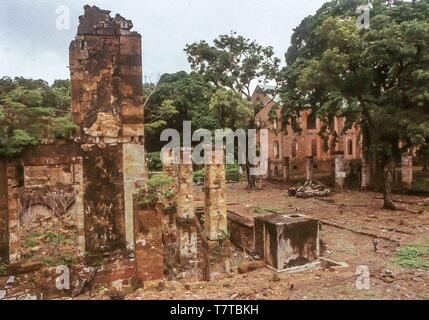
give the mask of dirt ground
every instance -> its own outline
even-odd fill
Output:
[[[394,196],[404,211],[388,211],[382,209],[381,193],[350,191],[334,194],[328,198],[298,199],[287,195],[288,186],[269,184],[263,190],[250,192],[245,190],[245,183],[228,184],[227,197],[228,203],[239,203],[246,206],[252,214],[257,215],[267,211],[282,213],[297,212],[322,220],[321,238],[326,245],[324,257],[340,262],[345,262],[348,266],[340,268],[322,268],[294,274],[279,273],[279,277],[266,267],[246,274],[240,274],[236,271],[212,283],[193,283],[167,282],[160,291],[158,283],[146,284],[145,288],[127,296],[127,299],[286,299],[429,299],[429,255],[413,252],[415,243],[425,249],[429,249],[429,210],[427,206],[422,205],[423,197],[409,196]],[[356,289],[356,267],[362,265],[368,267],[370,274],[370,289]],[[403,249],[412,255],[401,266],[396,251]],[[234,258],[238,261],[243,255],[239,252],[234,252]],[[201,192],[201,188],[197,188],[196,192]]]

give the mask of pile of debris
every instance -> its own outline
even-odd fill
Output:
[[[326,196],[330,195],[331,191],[327,186],[322,183],[318,181],[308,180],[304,185],[297,188],[293,188],[288,190],[288,195],[291,196],[295,196],[298,198],[308,198],[315,197]]]

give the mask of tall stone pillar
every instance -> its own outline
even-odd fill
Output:
[[[402,156],[401,163],[401,180],[403,185],[406,186],[411,186],[413,182],[413,158],[410,154],[406,154]]]
[[[7,161],[0,161],[0,264],[8,261],[9,259],[8,221],[8,189],[7,166]]]
[[[227,209],[225,193],[226,186],[225,175],[224,154],[224,149],[213,149],[212,152],[206,152],[205,167],[205,217],[204,222],[205,232],[208,242],[207,254],[208,260],[209,281],[215,279],[214,275],[219,272],[229,272],[230,268],[229,262],[230,252],[230,244],[227,226]]]
[[[311,181],[313,179],[314,159],[311,155],[310,157],[306,157],[306,179],[307,181]]]
[[[193,183],[193,176],[192,153],[192,148],[182,148],[181,155],[182,155],[180,164],[178,166],[178,172],[177,195],[177,214],[178,218],[185,219],[189,219],[193,220],[195,216],[194,210]]]
[[[283,180],[284,182],[288,182],[290,177],[290,170],[289,157],[286,157],[284,161],[283,176]]]
[[[362,158],[361,181],[361,188],[364,189],[368,188],[370,184],[370,167],[368,161],[365,157]]]
[[[338,191],[342,191],[344,186],[344,182],[346,177],[346,174],[344,164],[344,152],[340,151],[339,151],[334,154],[335,167],[335,189]]]
[[[18,262],[21,258],[20,246],[20,222],[19,213],[20,211],[18,198],[19,194],[19,189],[17,173],[17,169],[15,163],[11,163],[9,162],[7,166],[7,182],[8,214],[8,235],[9,263],[14,263]]]
[[[213,149],[211,153],[211,160],[206,157],[205,172],[205,230],[209,240],[216,241],[227,233],[227,210],[225,194],[226,183],[225,178],[225,166],[223,162],[224,156],[224,149]],[[216,157],[219,163],[214,162]]]
[[[85,251],[92,253],[100,253],[111,252],[118,249],[132,249],[134,245],[133,197],[139,190],[145,177],[142,75],[141,44],[141,35],[131,31],[133,24],[119,15],[112,18],[109,11],[102,10],[95,6],[85,6],[85,15],[81,16],[77,36],[70,46],[70,62],[73,120],[77,127],[74,140],[80,144],[83,151],[83,206],[85,213]]]
[[[162,168],[163,174],[171,178],[172,182],[161,187],[163,193],[162,200],[164,207],[164,209],[168,207],[176,209],[177,203],[177,191],[178,167],[179,159],[177,159],[177,155],[173,152],[173,149],[163,149],[161,154],[162,164]],[[164,219],[166,225],[174,223],[169,219]],[[168,214],[168,211],[163,213]]]
[[[177,192],[177,223],[179,235],[179,248],[180,262],[184,269],[190,271],[197,270],[198,264],[197,248],[198,242],[198,234],[194,219],[195,219],[193,187],[192,148],[181,148],[181,161],[178,167]]]
[[[86,251],[85,244],[86,246],[85,237],[85,213],[83,199],[82,195],[84,194],[83,175],[83,162],[81,158],[76,161],[74,165],[74,188],[76,193],[75,208],[75,212],[77,231],[77,252],[79,256],[83,256]]]

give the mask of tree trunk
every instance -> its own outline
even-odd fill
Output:
[[[250,168],[251,166],[249,162],[246,166],[247,185],[247,188],[250,190],[256,190],[256,177],[252,175],[250,175]]]
[[[389,156],[385,165],[384,186],[384,209],[392,210],[396,210],[397,209],[395,204],[393,203],[392,198],[392,186],[393,174],[395,166],[395,164],[394,160],[392,156]]]
[[[421,171],[425,172],[429,171],[428,170],[427,166],[428,168],[427,162],[428,162],[426,157],[425,156],[423,166],[423,170]]]

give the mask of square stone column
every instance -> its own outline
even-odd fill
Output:
[[[401,161],[401,180],[403,185],[407,187],[411,186],[413,182],[413,158],[410,154],[406,154],[402,156]]]
[[[227,225],[227,209],[225,193],[226,186],[225,175],[224,154],[224,148],[221,149],[205,150],[205,211],[204,220],[205,234],[207,238],[207,258],[208,280],[212,281],[216,281],[216,274],[224,272],[230,272],[230,252],[231,248],[230,243]]]
[[[290,172],[289,157],[286,157],[284,160],[283,176],[283,180],[284,182],[288,182],[290,177]]]
[[[338,191],[342,191],[344,186],[346,175],[344,164],[344,152],[340,151],[339,151],[334,154],[335,171],[335,189]]]
[[[204,222],[206,234],[209,240],[216,241],[227,234],[227,208],[225,194],[226,183],[225,178],[225,166],[223,162],[224,156],[224,149],[213,149],[212,152],[206,152],[211,155],[206,156],[205,173],[205,224]]]
[[[8,209],[8,221],[9,259],[9,263],[14,263],[18,262],[21,258],[20,245],[20,221],[19,214],[20,210],[19,206],[20,206],[18,199],[19,195],[19,189],[17,175],[17,168],[15,163],[8,163],[7,170],[7,177],[8,183],[7,187]]]
[[[305,158],[306,164],[306,180],[309,181],[313,180],[313,174],[314,158],[311,156]]]
[[[364,189],[368,188],[370,184],[370,168],[367,158],[366,160],[364,156],[362,159],[361,180],[361,188]]]
[[[183,268],[188,271],[197,271],[198,263],[197,251],[198,241],[197,229],[194,221],[195,217],[193,187],[193,176],[192,153],[192,148],[181,148],[181,161],[178,165],[177,192],[177,224],[179,235],[179,248],[180,262]]]
[[[77,252],[79,256],[84,256],[86,251],[85,242],[85,219],[83,197],[84,190],[83,177],[83,169],[82,158],[79,158],[74,165],[74,188],[76,192],[75,209],[76,220],[77,232],[77,242],[78,246],[77,248]]]
[[[9,234],[8,225],[8,192],[7,165],[7,161],[0,161],[0,264],[9,261],[9,251],[8,246],[9,248],[8,232]]]
[[[93,6],[85,6],[84,15],[80,17],[77,35],[70,45],[70,61],[72,112],[73,120],[76,126],[75,135],[75,142],[79,144],[82,150],[82,191],[83,202],[78,210],[84,210],[85,250],[93,254],[109,253],[118,250],[132,250],[134,242],[133,197],[139,191],[145,177],[144,132],[143,94],[142,83],[142,61],[141,36],[136,32],[131,31],[133,24],[119,15],[111,17],[109,11]]]

